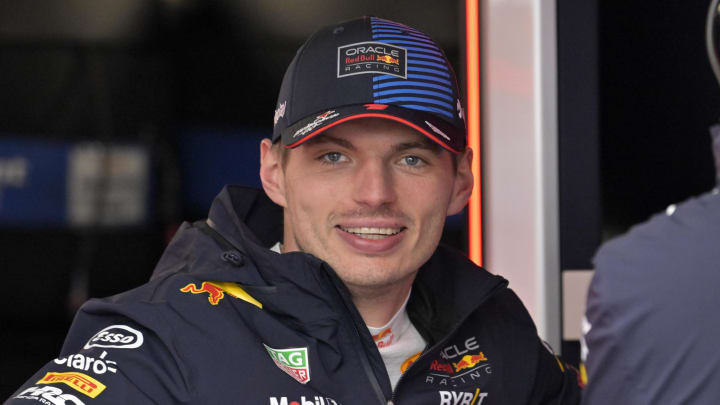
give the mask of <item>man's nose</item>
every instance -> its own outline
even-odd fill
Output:
[[[356,173],[353,184],[354,196],[354,200],[359,204],[374,207],[378,207],[395,201],[397,196],[392,173],[385,163],[381,162],[368,162],[361,167]]]

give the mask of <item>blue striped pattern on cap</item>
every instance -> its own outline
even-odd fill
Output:
[[[454,78],[443,53],[437,45],[426,35],[408,26],[378,18],[372,17],[371,22],[372,35],[374,40],[402,47],[407,49],[407,80],[389,75],[377,75],[373,78],[374,102],[378,104],[392,104],[407,108],[436,113],[453,120],[455,112],[456,94],[454,88]]]

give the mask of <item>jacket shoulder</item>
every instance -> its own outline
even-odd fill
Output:
[[[187,370],[180,366],[180,355],[168,333],[160,315],[157,311],[145,311],[143,316],[129,310],[115,309],[111,307],[121,308],[122,304],[105,304],[98,302],[87,302],[77,314],[71,326],[62,349],[58,357],[48,362],[25,383],[10,399],[7,403],[11,404],[22,399],[47,399],[54,403],[74,403],[79,404],[91,399],[93,403],[167,403],[188,402],[192,396]]]

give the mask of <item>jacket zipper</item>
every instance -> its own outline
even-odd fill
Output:
[[[353,321],[354,328],[357,336],[360,343],[361,361],[364,370],[372,386],[374,391],[378,397],[382,405],[388,404],[392,404],[392,400],[387,402],[385,397],[383,393],[376,375],[372,369],[369,362],[366,351],[362,346],[360,332]]]
[[[352,309],[350,308],[345,296],[342,293],[336,284],[338,282],[342,283],[332,272],[325,269],[323,264],[323,268],[330,278],[334,288],[342,303],[345,308],[345,316],[350,317],[350,322],[353,326],[354,331],[357,338],[358,348],[359,355],[363,369],[372,387],[374,392],[379,400],[381,405],[386,405],[392,402],[387,400],[380,386],[380,383],[369,361],[367,352],[363,346],[361,332],[356,321],[352,315]],[[364,323],[362,326],[365,327]]]
[[[421,359],[447,342],[451,336],[453,336],[464,323],[470,315],[474,313],[479,307],[499,290],[507,285],[506,280],[491,289],[482,300],[457,323],[445,337],[437,342],[431,347],[424,350],[411,366],[401,375],[392,393],[391,399],[387,403],[386,405],[398,405],[397,398],[396,399],[397,390],[401,383],[412,367],[419,363]]]

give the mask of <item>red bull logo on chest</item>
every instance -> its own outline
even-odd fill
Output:
[[[195,283],[191,283],[180,289],[181,292],[188,292],[194,294],[208,293],[208,301],[213,305],[218,305],[219,301],[224,298],[224,291],[219,287],[210,282],[206,281],[202,283],[201,288],[197,288]]]
[[[457,363],[453,363],[454,368],[456,373],[462,370],[472,368],[476,365],[482,361],[488,361],[482,351],[476,355],[464,355]]]
[[[262,309],[262,304],[245,291],[241,286],[233,282],[213,281],[203,281],[199,289],[195,283],[190,283],[179,290],[182,292],[196,294],[207,293],[209,304],[216,306],[224,298],[226,294],[237,299],[244,301],[257,307]]]
[[[432,360],[425,378],[425,383],[439,387],[456,388],[465,387],[471,384],[475,385],[480,381],[490,378],[493,372],[489,359],[485,352],[480,350],[480,345],[475,336],[472,336],[447,346],[438,352],[440,358]]]

